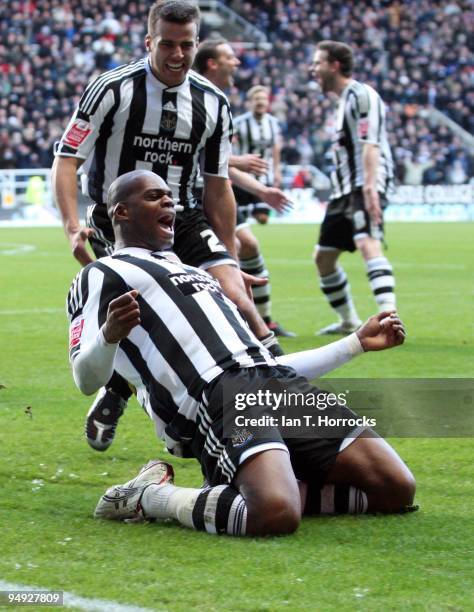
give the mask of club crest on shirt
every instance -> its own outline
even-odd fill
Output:
[[[160,124],[160,128],[165,131],[174,131],[176,127],[177,123],[177,116],[176,112],[167,111],[163,110]]]
[[[248,442],[254,438],[253,434],[245,428],[240,429],[234,429],[234,430],[231,436],[231,440],[233,447],[240,447],[244,445]]]

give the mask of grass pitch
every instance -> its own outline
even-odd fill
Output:
[[[414,472],[418,482],[417,500],[422,509],[413,515],[317,518],[304,520],[297,534],[287,537],[261,539],[234,539],[193,532],[172,523],[128,525],[94,521],[91,515],[98,498],[109,485],[130,479],[142,464],[152,457],[168,458],[148,421],[134,400],[121,421],[114,444],[104,455],[89,449],[83,437],[83,419],[91,399],[81,396],[74,386],[67,361],[67,327],[63,301],[77,268],[60,229],[0,229],[0,384],[0,432],[2,459],[0,466],[0,518],[1,530],[0,581],[69,591],[83,597],[96,598],[158,610],[471,610],[474,597],[472,562],[474,547],[472,453],[471,439],[398,439],[391,442]],[[396,271],[399,310],[410,334],[404,348],[360,357],[336,373],[341,377],[472,377],[472,315],[473,285],[472,224],[393,224],[388,228],[389,257]],[[326,343],[313,332],[334,320],[317,287],[311,253],[316,235],[314,226],[272,226],[256,228],[272,277],[274,317],[299,336],[282,342],[287,352]],[[360,256],[356,254],[342,257],[361,317],[375,312]],[[194,461],[172,459],[180,485],[199,486],[199,471]]]

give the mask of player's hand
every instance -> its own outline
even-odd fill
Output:
[[[383,220],[381,207],[380,204],[380,197],[378,193],[376,188],[370,187],[364,187],[363,190],[364,204],[371,221],[375,225],[381,225]]]
[[[234,162],[233,166],[244,172],[248,172],[258,176],[268,173],[268,163],[260,155],[254,154],[246,154],[233,157]]]
[[[137,300],[138,290],[133,290],[120,296],[109,303],[106,321],[103,327],[103,334],[107,343],[114,344],[127,337],[131,330],[135,327],[140,324],[140,308]]]
[[[253,301],[252,286],[262,286],[268,283],[268,278],[257,277],[249,274],[241,270],[240,270],[245,287],[246,292],[248,297]]]
[[[371,317],[358,329],[356,333],[364,351],[377,351],[399,346],[405,341],[406,335],[404,326],[398,315],[395,311],[385,311]]]
[[[291,210],[293,204],[287,197],[284,192],[279,189],[275,187],[267,187],[264,191],[262,195],[263,201],[280,213]]]
[[[86,244],[88,239],[95,231],[91,228],[80,227],[77,231],[70,232],[68,236],[71,246],[73,255],[79,262],[82,266],[86,266],[93,261],[86,248]]]

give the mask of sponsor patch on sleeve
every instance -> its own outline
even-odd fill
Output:
[[[83,120],[76,119],[71,126],[67,132],[64,138],[64,143],[76,149],[78,149],[80,146],[92,131],[94,127],[89,123]]]
[[[71,350],[75,347],[80,344],[81,337],[84,324],[84,318],[81,316],[75,319],[71,325],[70,329],[69,350]]]
[[[369,128],[369,123],[368,118],[362,118],[359,120],[358,129],[358,134],[359,138],[364,139],[368,138]]]

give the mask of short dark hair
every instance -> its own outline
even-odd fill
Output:
[[[219,55],[218,47],[225,44],[229,44],[227,40],[223,38],[212,38],[206,40],[200,44],[195,57],[194,64],[195,70],[201,74],[204,74],[207,70],[208,66],[207,64],[209,59],[217,59]]]
[[[155,32],[158,20],[169,21],[167,22],[185,24],[195,22],[197,26],[197,31],[199,31],[201,16],[200,11],[198,6],[187,0],[157,0],[151,7],[148,14],[148,35],[153,36]]]
[[[338,61],[340,65],[340,71],[343,76],[348,77],[352,75],[354,61],[352,49],[349,45],[338,41],[324,40],[317,44],[317,50],[324,51],[327,53],[327,59],[331,62]]]

